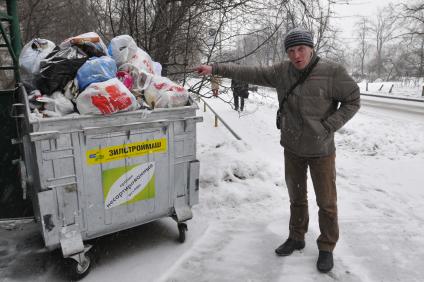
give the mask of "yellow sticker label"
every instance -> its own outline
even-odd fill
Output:
[[[96,149],[86,151],[87,164],[92,165],[99,164],[122,159],[145,155],[148,154],[166,152],[167,148],[167,141],[167,138],[158,139],[119,145]]]

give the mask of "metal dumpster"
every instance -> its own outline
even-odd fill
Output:
[[[84,241],[139,225],[165,217],[173,217],[178,224],[180,242],[184,241],[187,227],[184,222],[192,218],[191,207],[198,203],[199,191],[199,162],[196,158],[196,123],[202,121],[202,117],[196,117],[197,104],[190,98],[189,106],[177,108],[156,109],[152,111],[142,110],[115,114],[108,116],[93,116],[85,115],[54,118],[35,119],[31,117],[25,89],[20,87],[20,98],[22,102],[14,105],[15,116],[20,120],[20,130],[24,152],[23,160],[20,162],[23,188],[27,190],[33,202],[34,213],[38,222],[47,248],[51,250],[61,248],[64,257],[71,261],[71,272],[76,279],[86,275],[90,267],[90,258],[86,254],[91,246],[85,245]]]

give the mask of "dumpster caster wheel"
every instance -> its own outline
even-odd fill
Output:
[[[67,272],[67,276],[73,281],[79,280],[83,278],[90,272],[91,268],[92,256],[86,253],[86,255],[82,254],[82,258],[79,263],[76,259],[70,257],[65,259],[65,271]]]
[[[188,229],[187,226],[187,224],[183,223],[178,223],[179,236],[178,240],[180,243],[184,243],[186,238],[185,234]]]

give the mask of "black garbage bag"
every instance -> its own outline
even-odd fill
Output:
[[[74,79],[78,70],[89,58],[82,50],[75,46],[71,46],[66,48],[55,47],[51,53],[46,58],[40,62],[40,77],[37,81],[37,88],[42,92],[40,93],[49,95],[56,91],[61,91],[66,85],[70,81]]]

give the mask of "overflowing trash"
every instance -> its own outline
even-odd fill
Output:
[[[36,89],[36,81],[38,80],[40,73],[40,62],[50,53],[51,53],[56,46],[54,43],[48,40],[36,38],[27,43],[23,48],[20,55],[19,60],[19,64],[21,79],[24,85],[27,89],[31,91]]]
[[[109,115],[125,111],[132,111],[144,108],[151,110],[158,108],[182,107],[188,104],[189,97],[188,90],[166,77],[161,76],[162,68],[161,64],[153,60],[148,53],[138,46],[132,37],[128,35],[120,35],[112,39],[108,47],[103,42],[99,35],[93,32],[89,32],[65,40],[57,45],[49,40],[36,38],[27,43],[24,47],[19,58],[19,63],[22,80],[27,90],[30,108],[35,118],[58,117],[72,114],[89,115]]]

